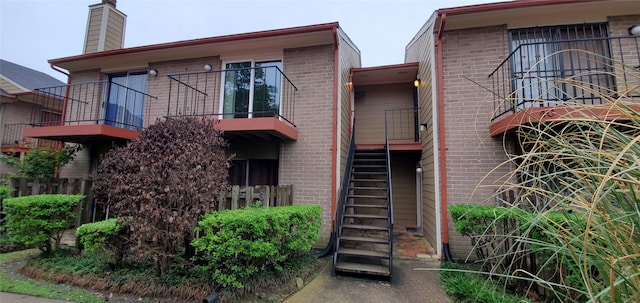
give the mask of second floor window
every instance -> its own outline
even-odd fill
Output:
[[[223,93],[221,105],[224,118],[276,117],[280,115],[282,72],[282,61],[268,61],[262,62],[248,61],[246,62],[226,63],[225,68],[223,86]]]
[[[121,128],[140,130],[143,125],[143,117],[147,80],[147,76],[146,72],[128,72],[130,73],[113,74],[109,76],[108,91],[104,111],[104,118],[105,124]]]
[[[610,75],[611,66],[607,60],[610,56],[608,33],[608,27],[606,23],[596,23],[594,24],[585,24],[517,29],[509,31],[509,35],[513,54],[511,63],[514,95],[517,101],[517,108],[553,106],[566,101],[584,104],[591,104],[599,102],[592,93],[577,86],[567,85],[556,80],[570,78],[581,84],[605,89],[611,88],[613,80]]]

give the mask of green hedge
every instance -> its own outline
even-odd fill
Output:
[[[48,252],[52,252],[51,239],[55,244],[55,248],[59,247],[60,240],[65,229],[69,227],[68,222],[75,217],[74,208],[86,196],[80,195],[67,195],[63,194],[51,195],[40,195],[26,196],[14,198],[8,198],[4,200],[4,207],[7,214],[7,232],[12,240],[18,243],[28,246],[35,246],[43,251]]]
[[[252,207],[239,210],[227,210],[208,214],[200,221],[196,230],[200,233],[200,237],[191,242],[201,252],[201,257],[206,264],[200,268],[210,273],[214,281],[224,287],[231,286],[242,288],[244,282],[260,271],[273,268],[277,271],[281,271],[288,260],[309,252],[313,245],[317,240],[320,227],[322,210],[321,206],[305,205],[265,208],[258,208]]]
[[[127,222],[120,218],[112,218],[106,220],[83,224],[77,228],[76,235],[85,250],[92,253],[96,253],[112,260],[116,267],[122,267],[126,248],[126,239],[128,232],[128,227],[125,227]]]

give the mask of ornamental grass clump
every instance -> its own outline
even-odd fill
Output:
[[[600,58],[610,63],[609,73],[592,74],[588,71],[568,78],[557,78],[543,86],[568,92],[574,87],[594,95],[602,101],[602,105],[583,105],[579,99],[564,95],[568,100],[557,100],[557,112],[573,112],[572,117],[522,125],[514,135],[505,135],[505,141],[515,139],[522,153],[507,152],[510,159],[502,165],[516,168],[501,178],[494,199],[505,196],[507,191],[516,191],[518,198],[514,201],[506,201],[505,207],[525,210],[530,213],[531,218],[514,229],[501,231],[506,235],[497,246],[508,244],[511,248],[492,255],[492,262],[508,266],[497,275],[524,282],[528,290],[539,288],[549,302],[640,302],[640,112],[640,74],[638,69],[607,58]],[[587,79],[605,76],[616,80],[618,90],[593,86]],[[527,266],[513,261],[514,255],[523,253]],[[517,96],[504,97],[505,102],[517,102]],[[492,273],[497,273],[497,266],[492,266]]]

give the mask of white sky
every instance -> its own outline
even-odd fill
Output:
[[[360,49],[363,67],[403,63],[405,46],[436,9],[498,1],[466,0],[317,0],[310,1],[293,0],[117,0],[117,8],[127,15],[125,47],[129,47],[199,38],[333,22],[338,21],[343,30]],[[102,0],[0,0],[0,58],[47,73],[65,82],[67,77],[50,69],[47,60],[81,54],[84,38],[89,5],[100,3]]]

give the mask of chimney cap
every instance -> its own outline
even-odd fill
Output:
[[[115,8],[116,6],[116,4],[117,0],[102,0],[102,4],[107,4]]]

